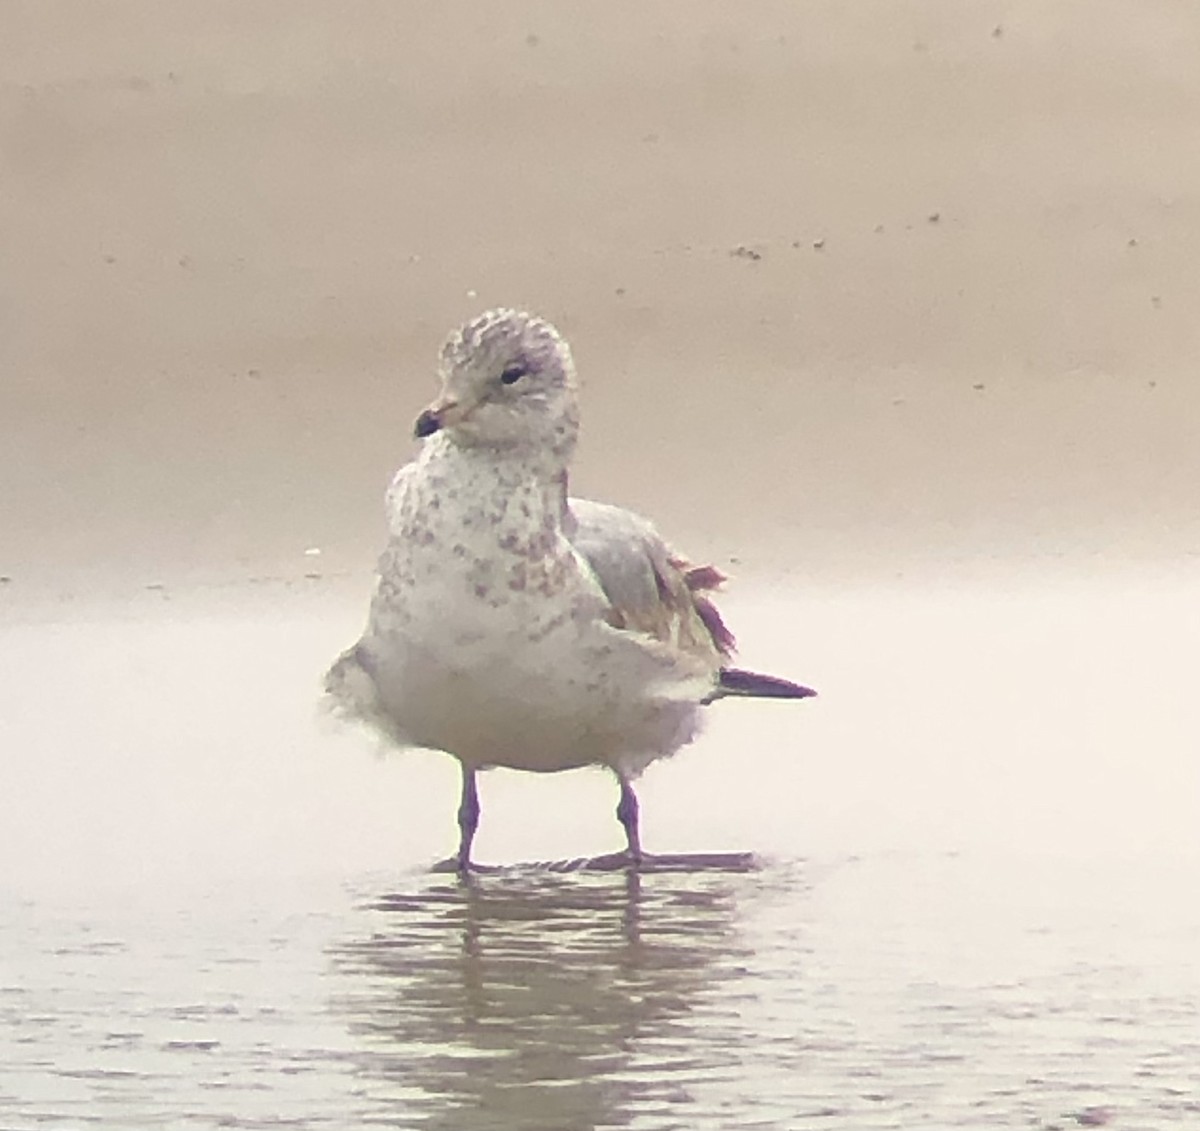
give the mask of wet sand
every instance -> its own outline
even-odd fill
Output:
[[[1197,712],[1191,671],[1197,650],[1200,208],[1198,18],[1182,6],[1099,3],[874,3],[434,8],[53,3],[12,7],[0,43],[0,305],[0,531],[0,955],[0,1126],[217,1126],[594,1127],[1192,1126],[1200,1115]],[[585,382],[585,437],[574,488],[649,513],[683,549],[741,576],[724,605],[749,663],[817,685],[813,704],[722,704],[701,742],[648,772],[640,794],[651,851],[757,853],[752,874],[552,875],[527,863],[604,853],[619,845],[612,784],[599,774],[486,776],[478,855],[505,868],[466,888],[427,870],[453,843],[454,765],[434,753],[374,756],[369,740],[329,728],[314,707],[321,666],[360,629],[389,473],[413,451],[411,420],[432,394],[435,349],[456,320],[502,302],[539,309],[568,332]]]
[[[313,720],[314,677],[354,611],[311,603],[180,616],[111,616],[4,627],[0,714],[8,786],[0,801],[0,1123],[7,1127],[319,1127],[376,1122],[410,1128],[777,1127],[1005,1126],[1192,1127],[1198,1110],[1200,786],[1193,742],[1200,720],[1189,659],[1200,645],[1195,587],[1155,592],[1081,584],[1016,593],[868,590],[795,596],[753,592],[726,603],[756,661],[814,678],[823,696],[810,704],[719,704],[701,741],[648,772],[640,788],[645,842],[653,853],[754,851],[756,870],[564,874],[532,864],[611,852],[620,845],[613,782],[600,773],[484,775],[478,858],[499,868],[466,885],[428,870],[454,846],[457,776],[450,759],[428,752],[373,758],[357,735],[328,733]]]

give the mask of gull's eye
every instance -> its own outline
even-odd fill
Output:
[[[512,363],[505,367],[500,376],[500,381],[505,385],[513,385],[522,377],[528,373],[528,368],[524,363]]]

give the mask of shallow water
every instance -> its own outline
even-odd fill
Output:
[[[562,873],[522,862],[610,851],[619,842],[612,785],[599,774],[485,777],[479,857],[507,865],[468,884],[427,872],[453,841],[454,768],[433,754],[376,758],[357,736],[325,732],[311,706],[321,661],[355,632],[357,613],[280,603],[267,609],[152,610],[7,624],[0,639],[5,796],[0,802],[0,1128],[321,1127],[572,1128],[1200,1126],[1200,778],[1189,660],[1200,640],[1189,590],[1075,588],[994,595],[868,592],[727,601],[749,662],[817,683],[823,698],[800,706],[729,704],[695,748],[650,771],[640,793],[651,850],[756,850],[756,872]]]

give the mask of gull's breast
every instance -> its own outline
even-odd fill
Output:
[[[537,771],[553,771],[594,764],[639,766],[678,747],[695,733],[698,702],[711,687],[696,685],[692,670],[676,671],[677,661],[607,623],[608,602],[594,575],[562,532],[559,515],[536,489],[504,495],[456,488],[414,474],[392,500],[392,536],[380,562],[379,581],[367,632],[356,651],[391,733],[412,744],[446,750],[473,766],[495,765]]]
[[[368,637],[360,645],[382,709],[407,742],[450,752],[471,766],[497,766],[545,772],[591,765],[638,767],[689,742],[696,732],[700,699],[706,689],[686,672],[676,672],[627,636],[600,622],[582,623],[569,619],[536,638],[520,631],[493,633],[468,633],[460,620],[457,631],[426,638],[381,639]]]

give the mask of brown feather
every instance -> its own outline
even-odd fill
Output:
[[[724,656],[730,656],[736,648],[736,638],[726,625],[718,609],[708,597],[692,595],[696,611],[720,653]]]
[[[719,588],[729,578],[713,565],[692,566],[684,561],[674,560],[672,564],[677,564],[684,572],[685,579],[688,586],[693,592],[712,590]]]

